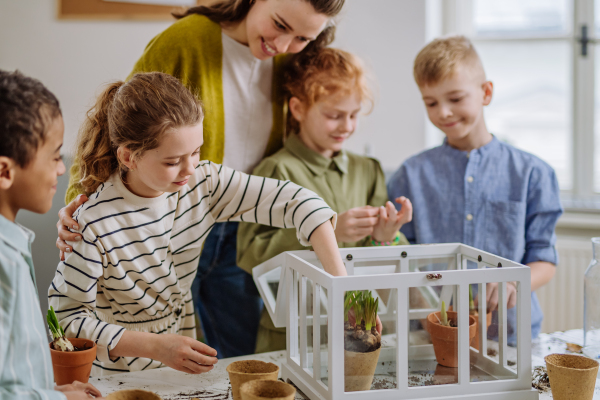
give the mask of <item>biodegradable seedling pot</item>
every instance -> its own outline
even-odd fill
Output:
[[[293,400],[297,391],[291,384],[276,380],[265,380],[261,379],[259,380],[253,380],[242,384],[240,388],[241,400],[262,400],[266,399],[273,400]]]
[[[440,318],[440,312],[429,313],[427,320],[427,329],[431,337],[437,362],[443,366],[456,368],[458,365],[458,327],[443,326],[439,323]],[[469,315],[469,339],[472,340],[476,333],[476,326],[475,319]],[[457,312],[447,311],[448,321],[457,322]]]
[[[232,389],[233,400],[241,400],[240,387],[244,383],[255,380],[271,380],[276,381],[279,373],[279,368],[276,364],[255,360],[244,360],[234,362],[228,365],[226,369],[228,373]]]
[[[567,354],[552,354],[545,357],[547,373],[548,373],[552,395],[554,400],[592,400],[599,366],[597,361],[582,356]]]
[[[476,335],[475,336],[471,341],[471,345],[474,349],[479,350],[479,335],[477,334],[478,330],[479,316],[477,315],[471,315],[475,320],[476,331]],[[491,324],[492,320],[492,312],[488,312],[486,315],[486,329],[487,327],[488,329]],[[486,331],[487,333],[487,328]]]
[[[149,391],[138,389],[132,389],[130,390],[122,390],[114,392],[110,394],[106,397],[106,400],[162,400],[162,398],[155,393]]]
[[[365,353],[355,352],[344,350],[345,392],[370,390],[374,376],[381,348],[378,348],[377,350]]]
[[[92,364],[96,357],[96,345],[94,341],[81,338],[68,338],[73,345],[78,348],[86,348],[86,350],[68,352],[58,351],[53,349],[52,343],[49,343],[55,381],[57,385],[71,384],[73,381],[77,381],[87,383],[91,372]]]

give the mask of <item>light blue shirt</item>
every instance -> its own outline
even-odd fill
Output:
[[[399,196],[407,196],[413,204],[413,220],[401,229],[411,243],[437,243],[460,242],[523,264],[539,261],[546,261],[557,265],[558,257],[555,247],[556,237],[554,232],[556,223],[562,212],[559,196],[559,186],[553,169],[539,158],[499,141],[494,137],[490,143],[469,153],[455,149],[444,141],[443,145],[423,152],[408,159],[392,177],[388,183],[388,193],[391,200]],[[538,337],[543,316],[536,294],[532,292],[532,338]],[[509,344],[515,345],[516,308],[508,311]]]
[[[45,329],[39,303],[31,254],[31,244],[34,238],[33,232],[0,216],[0,400],[11,399],[30,399],[65,400],[64,394],[53,390],[54,380],[49,345],[49,339]]]

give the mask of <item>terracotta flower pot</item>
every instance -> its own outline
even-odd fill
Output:
[[[370,390],[374,376],[381,348],[377,349],[377,350],[365,353],[354,352],[345,350],[344,355],[345,392]]]
[[[427,329],[431,337],[437,362],[443,366],[456,368],[458,365],[458,327],[443,326],[439,324],[440,312],[435,312],[428,315],[427,320]],[[469,339],[472,340],[476,333],[476,328],[475,319],[469,315]],[[448,311],[447,316],[450,321],[457,321],[457,312]]]
[[[80,338],[68,338],[73,345],[78,348],[86,348],[86,350],[70,352],[57,351],[53,349],[52,343],[49,344],[51,355],[55,381],[57,385],[71,384],[73,381],[77,381],[87,383],[91,372],[92,364],[96,357],[96,352],[97,348],[95,342],[91,340]]]
[[[266,399],[273,400],[293,400],[297,391],[291,384],[276,380],[252,380],[241,385],[240,390],[241,400],[262,400]]]
[[[255,360],[244,360],[234,362],[228,365],[226,369],[229,375],[230,382],[232,387],[232,395],[234,400],[241,400],[240,387],[244,383],[255,380],[271,380],[276,381],[279,373],[279,368],[276,364]]]
[[[479,339],[478,330],[479,316],[477,315],[470,315],[475,319],[476,325],[476,333],[475,337],[471,340],[471,345],[474,349],[479,350]],[[492,320],[492,312],[488,312],[486,315],[486,329],[487,327],[488,329],[491,324]],[[486,331],[487,333],[487,328]]]
[[[597,361],[582,356],[567,354],[552,354],[545,357],[547,373],[548,373],[553,399],[558,400],[591,400],[594,396],[594,391],[599,365]]]
[[[106,397],[106,400],[162,400],[162,398],[155,393],[149,391],[138,389],[134,389],[130,390],[122,390],[111,393]]]

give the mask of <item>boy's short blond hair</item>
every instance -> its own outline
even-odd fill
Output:
[[[485,80],[485,75],[481,61],[471,41],[464,36],[457,35],[435,39],[424,47],[419,53],[415,59],[413,72],[416,83],[420,87],[436,84],[445,79],[453,75],[459,66],[466,66],[471,68],[475,71],[481,73]]]

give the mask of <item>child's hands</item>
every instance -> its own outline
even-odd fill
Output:
[[[216,357],[217,353],[214,349],[192,338],[174,334],[161,334],[156,338],[158,341],[158,345],[155,349],[156,355],[152,358],[161,362],[167,366],[179,371],[194,374],[198,374],[210,371],[218,361]]]
[[[99,390],[89,383],[83,383],[75,380],[72,384],[57,386],[55,386],[54,390],[62,392],[66,396],[68,400],[88,399],[92,396],[98,399],[102,398],[101,392]]]
[[[498,283],[487,283],[486,288],[487,312],[494,311],[498,308],[499,287]],[[507,291],[506,295],[507,299],[507,308],[510,309],[516,306],[517,300],[517,291],[515,282],[507,282]]]
[[[373,229],[372,237],[375,241],[382,242],[392,241],[402,225],[412,220],[412,204],[408,198],[403,196],[395,199],[395,202],[401,205],[401,209],[397,212],[393,204],[389,200],[386,205],[379,208],[379,218]]]
[[[337,223],[335,234],[337,242],[343,242],[345,243],[358,241],[372,234],[374,227],[378,220],[377,215],[380,213],[378,207],[366,206],[353,208],[341,214],[338,214]]]

